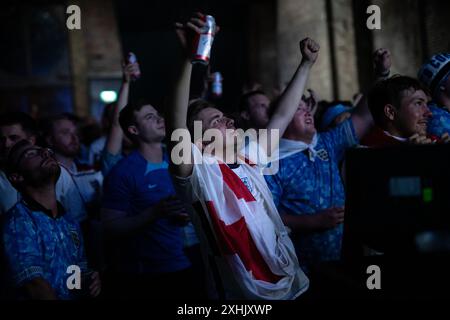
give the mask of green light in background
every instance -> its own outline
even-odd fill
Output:
[[[432,188],[424,188],[423,191],[423,201],[426,203],[432,202],[433,198],[433,192]]]
[[[111,90],[105,90],[100,93],[100,98],[102,102],[107,103],[111,103],[116,101],[117,99],[117,94],[115,91]]]

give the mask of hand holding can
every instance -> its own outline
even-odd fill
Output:
[[[137,64],[137,59],[136,55],[132,52],[131,51],[128,55],[127,60],[128,64]],[[132,80],[136,80],[140,78],[141,74],[141,73],[138,66],[135,71],[131,74],[131,78]]]
[[[191,62],[194,64],[198,63],[206,65],[209,63],[210,56],[212,45],[216,31],[216,25],[214,17],[207,15],[201,15],[201,20],[204,24],[200,31],[194,38],[192,48],[193,49]]]

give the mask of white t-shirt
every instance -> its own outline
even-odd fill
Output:
[[[16,189],[13,187],[7,178],[5,173],[2,171],[0,171],[0,195],[1,193],[0,202],[0,214],[3,214],[13,207],[20,199],[20,196]]]
[[[100,206],[102,183],[103,185],[103,176],[100,171],[96,171],[92,169],[79,171],[75,163],[74,162],[70,168],[64,167],[66,168],[74,186],[82,200],[86,208]]]

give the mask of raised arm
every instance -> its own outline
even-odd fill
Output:
[[[186,24],[176,23],[176,32],[180,43],[182,47],[182,54],[179,59],[178,63],[177,72],[169,97],[166,115],[166,133],[169,138],[168,140],[169,154],[172,155],[172,151],[174,147],[179,141],[172,141],[172,134],[176,131],[184,131],[183,139],[190,139],[186,123],[187,117],[187,112],[189,101],[189,93],[192,68],[189,55],[190,50],[191,38],[195,33],[199,34],[205,22],[201,20],[202,15],[198,12],[195,17],[192,17]],[[191,175],[193,167],[192,161],[189,163],[174,163],[171,155],[170,160],[170,171],[175,175],[181,177],[187,177]]]
[[[126,65],[123,63],[123,79],[119,94],[118,100],[114,110],[111,128],[108,134],[107,139],[105,146],[105,149],[109,154],[116,155],[122,152],[122,143],[124,134],[121,128],[119,123],[119,119],[120,111],[125,107],[128,102],[130,83],[131,79],[131,75],[139,70],[139,66],[138,63],[130,63]]]
[[[367,91],[359,101],[355,108],[355,110],[352,114],[352,120],[356,135],[360,139],[365,136],[370,129],[373,125],[373,119],[367,104]],[[389,75],[392,62],[390,52],[386,49],[380,48],[375,51],[373,56],[374,76],[374,83],[386,79]]]
[[[279,136],[281,137],[292,119],[299,105],[309,76],[310,70],[318,57],[319,45],[310,38],[305,38],[300,43],[300,50],[302,54],[302,59],[294,75],[286,88],[282,94],[277,105],[275,107],[273,115],[269,121],[267,128],[269,130],[275,129],[279,130]],[[272,143],[269,149],[273,150],[279,143]]]

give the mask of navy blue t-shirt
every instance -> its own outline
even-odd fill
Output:
[[[168,170],[168,161],[166,153],[162,163],[151,163],[145,160],[138,151],[134,151],[127,157],[121,160],[111,171],[105,181],[104,187],[103,208],[126,212],[130,216],[139,215],[145,210],[156,205],[162,199],[176,194]],[[168,219],[163,218],[157,220],[135,235],[122,238],[120,245],[121,254],[120,271],[131,273],[152,273],[175,272],[189,267],[190,263],[183,251],[182,228],[171,223]]]

